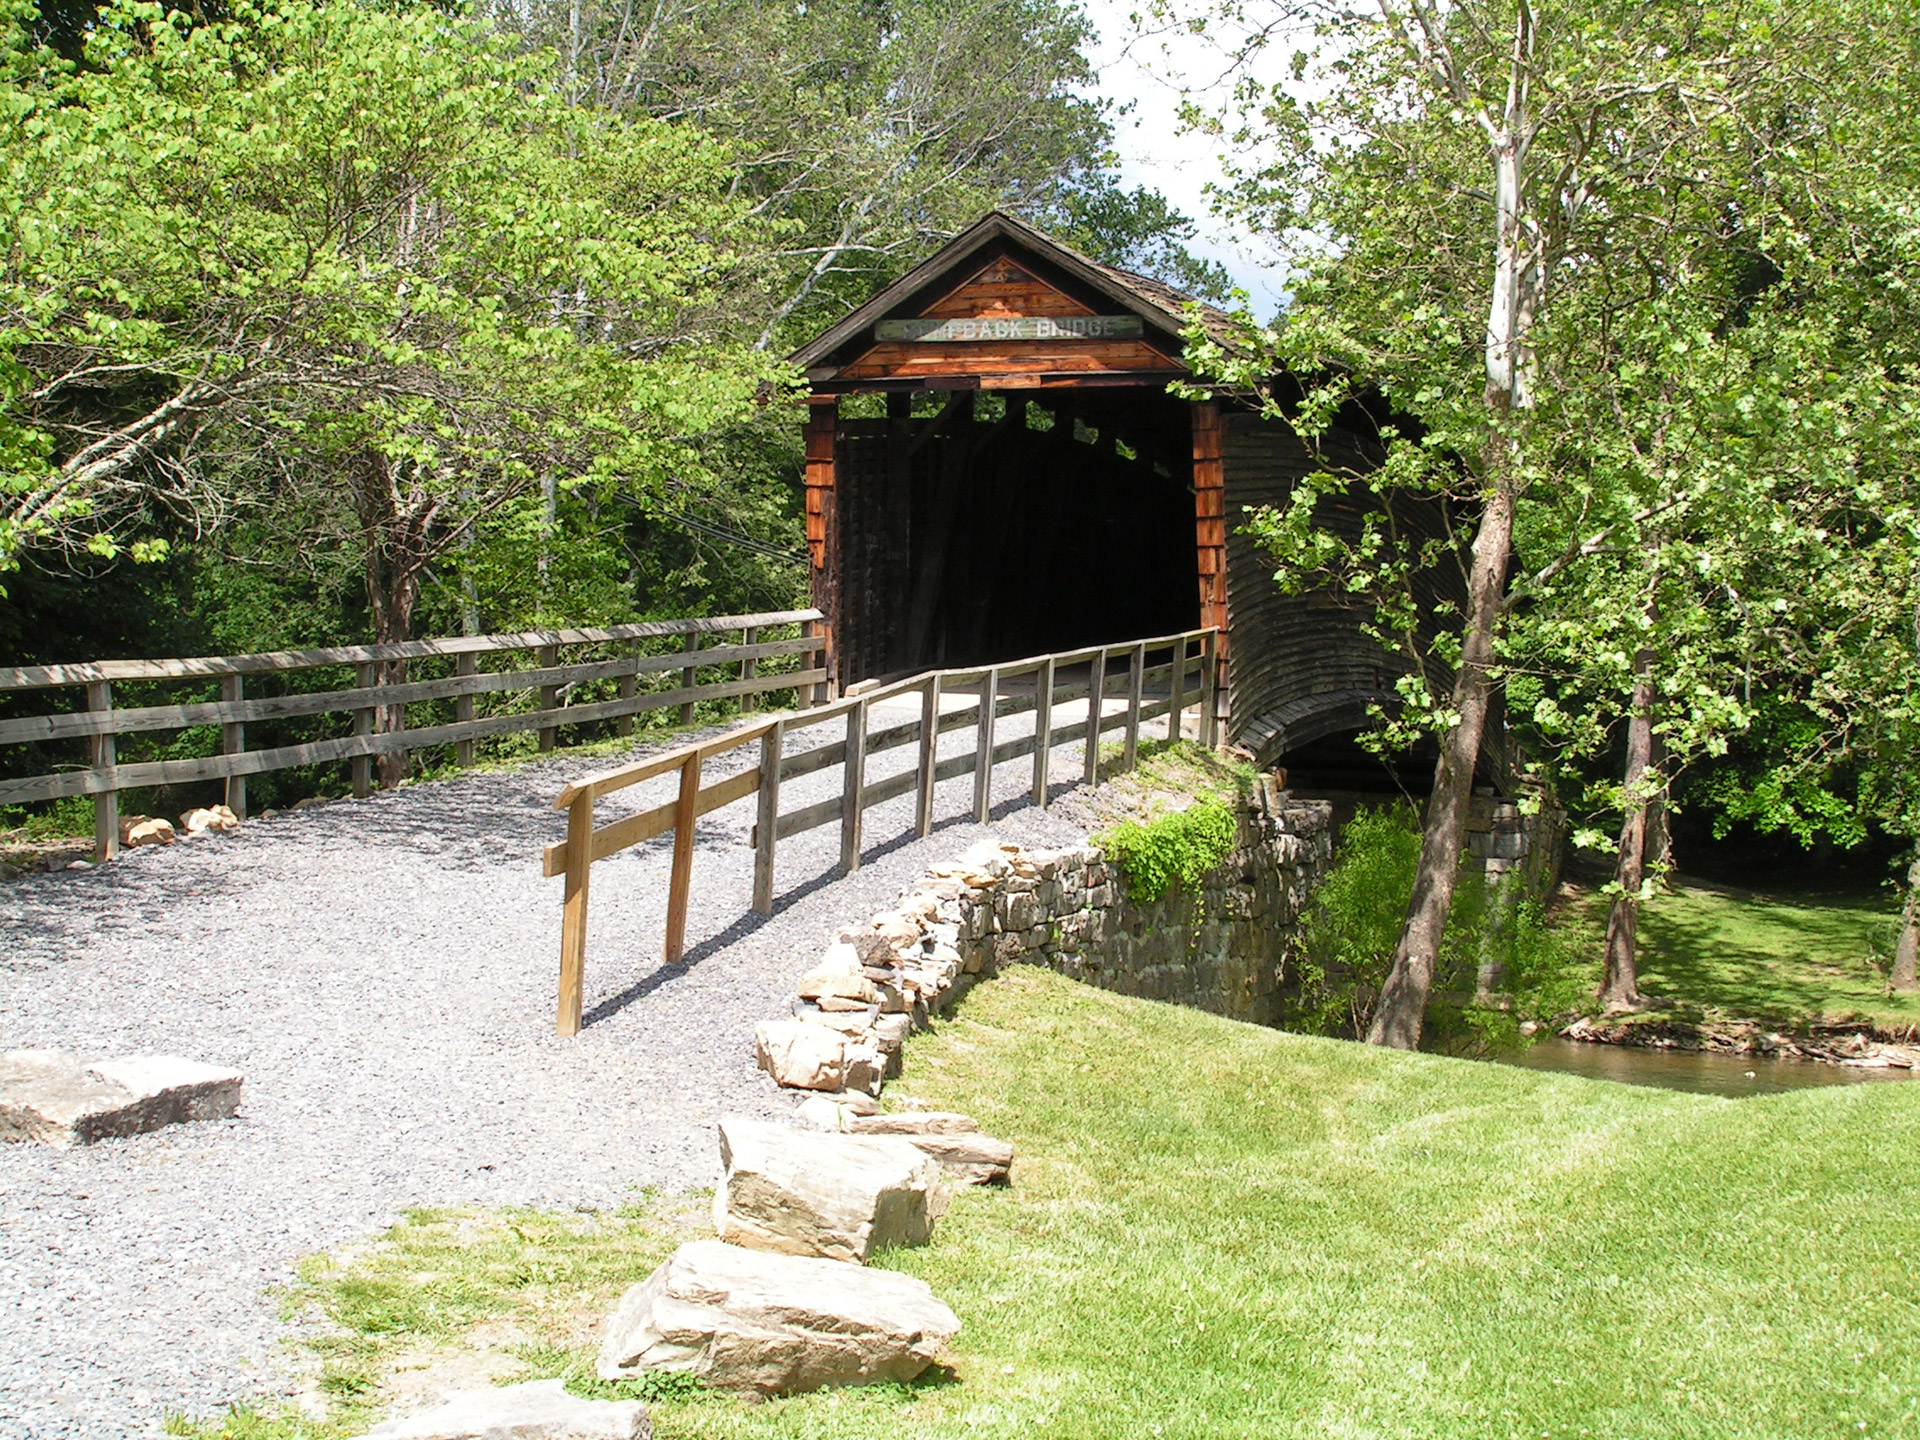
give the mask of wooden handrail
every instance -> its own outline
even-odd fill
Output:
[[[1104,732],[1124,728],[1123,770],[1136,764],[1141,724],[1168,715],[1170,735],[1183,735],[1185,709],[1198,704],[1201,743],[1217,747],[1216,629],[1203,629],[1119,644],[1030,657],[1001,665],[922,672],[792,715],[771,717],[568,784],[552,804],[568,813],[567,839],[542,849],[543,874],[566,877],[556,1031],[576,1035],[581,1025],[589,874],[592,863],[672,830],[674,837],[662,963],[681,960],[690,895],[695,823],[700,816],[749,797],[756,797],[754,911],[772,914],[777,840],[834,822],[842,827],[841,864],[850,871],[861,863],[863,812],[885,800],[916,793],[914,829],[922,836],[931,831],[934,785],[973,772],[975,818],[984,822],[989,812],[993,765],[1032,755],[1034,803],[1046,806],[1051,751],[1056,744],[1079,738],[1089,750],[1084,773],[1091,784],[1102,772],[1097,750]],[[600,797],[676,772],[680,775],[677,798],[595,828],[592,808]],[[841,794],[781,815],[781,782],[837,765],[844,767]],[[916,693],[921,697],[920,717],[871,732],[868,719],[875,704]],[[782,754],[787,733],[844,719],[846,735],[792,757]],[[708,784],[701,779],[707,761],[756,741],[761,747],[757,764]],[[914,769],[870,783],[865,763],[874,754],[917,743]],[[1030,710],[1036,713],[1035,733],[995,743],[996,720]],[[938,758],[938,735],[972,727],[976,733],[972,754]],[[940,715],[940,696],[969,689],[977,693],[973,714]],[[1056,729],[1052,718],[1059,703],[1087,697],[1088,718]],[[1032,672],[1034,695],[1001,697],[1002,682]],[[1144,683],[1164,673],[1172,691],[1166,701],[1144,702]],[[1093,666],[1087,681],[1059,685],[1060,668],[1086,662]],[[1108,718],[1103,705],[1121,679],[1126,710]],[[1165,665],[1146,666],[1149,651],[1173,649]]]

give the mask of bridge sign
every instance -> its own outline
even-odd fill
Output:
[[[882,320],[875,325],[875,341],[960,342],[1031,340],[1138,339],[1145,333],[1141,317],[1129,315],[1091,315],[1087,316],[1021,316],[932,319]]]

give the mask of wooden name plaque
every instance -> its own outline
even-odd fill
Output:
[[[875,326],[875,341],[964,342],[1028,340],[1135,339],[1143,337],[1143,321],[1137,316],[1024,316],[894,320],[880,321]]]

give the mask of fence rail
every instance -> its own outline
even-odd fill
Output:
[[[841,827],[841,864],[851,870],[860,865],[864,813],[882,802],[914,793],[918,835],[931,833],[936,784],[972,773],[974,819],[984,823],[990,812],[993,768],[1031,755],[1034,803],[1046,806],[1053,748],[1084,741],[1083,780],[1090,786],[1101,779],[1100,738],[1115,729],[1124,732],[1120,771],[1135,766],[1142,724],[1167,716],[1169,736],[1184,737],[1187,710],[1198,707],[1196,738],[1212,749],[1219,743],[1215,628],[1040,656],[993,666],[925,672],[792,715],[772,717],[567,785],[552,804],[568,814],[567,838],[543,851],[543,874],[565,877],[556,1031],[575,1036],[581,1026],[590,870],[593,863],[672,831],[674,837],[662,957],[673,964],[684,954],[696,820],[728,804],[755,798],[753,910],[772,914],[777,843],[794,835],[837,822]],[[596,801],[651,779],[678,773],[676,798],[595,827]],[[797,809],[782,810],[782,783],[836,767],[842,767],[841,793]],[[870,729],[873,707],[887,700],[916,694],[922,699],[919,719]],[[919,747],[913,768],[870,783],[865,773],[872,756],[907,746]],[[707,761],[757,742],[758,764],[708,783],[702,780]],[[788,754],[786,736],[837,721],[845,725],[844,737]],[[999,721],[1031,711],[1036,715],[1033,733],[996,741]],[[940,758],[940,736],[970,729],[974,739],[966,753]],[[1087,698],[1087,718],[1059,727],[1052,722],[1056,707]],[[971,692],[974,705],[942,714],[942,695]],[[1033,677],[1032,694],[1008,692],[1008,682]],[[1165,683],[1168,698],[1147,701],[1147,690]],[[1115,698],[1125,705],[1108,716],[1105,703]],[[1086,671],[1062,683],[1061,670]]]
[[[94,795],[96,855],[103,860],[118,852],[118,792],[143,787],[224,779],[227,804],[244,817],[247,775],[350,759],[356,795],[371,791],[371,758],[451,744],[458,764],[471,764],[476,739],[537,729],[542,750],[553,748],[559,726],[611,721],[625,734],[640,714],[674,708],[686,724],[700,702],[799,689],[803,700],[825,681],[818,611],[811,609],[573,629],[187,659],[132,660],[0,669],[0,701],[21,692],[84,687],[85,709],[0,719],[0,746],[87,741],[88,765],[0,781],[0,805]],[[220,726],[219,754],[120,764],[116,737]],[[344,712],[353,714],[352,734],[248,750],[248,725]],[[220,699],[116,708],[113,687],[116,682],[183,682],[218,678]],[[285,675],[351,665],[354,682],[347,687],[247,697],[246,678]],[[452,700],[453,720],[408,729],[406,705]],[[474,698],[529,692],[531,708],[475,717]],[[410,661],[452,659],[453,673],[418,681],[405,677]],[[481,658],[529,653],[533,667],[480,669]],[[569,703],[575,689],[611,682],[614,698]],[[563,648],[632,651],[560,663]],[[798,670],[762,672],[761,661],[798,657]],[[639,653],[646,641],[681,640],[669,654]],[[679,680],[668,689],[640,689],[647,676]],[[738,678],[702,680],[700,672],[725,666]],[[796,635],[762,640],[762,631],[798,626]]]

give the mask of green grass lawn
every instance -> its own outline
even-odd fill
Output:
[[[1644,906],[1640,935],[1639,977],[1642,993],[1657,1010],[1697,1011],[1702,1018],[1759,1020],[1785,1026],[1858,1017],[1897,1026],[1920,1022],[1920,996],[1890,996],[1885,977],[1897,926],[1899,901],[1891,894],[1760,892],[1683,879]],[[1587,893],[1559,912],[1564,922],[1577,928],[1584,950],[1597,957],[1607,912],[1604,898]]]
[[[925,1277],[965,1322],[948,1366],[913,1386],[827,1393],[750,1406],[719,1395],[656,1395],[654,1421],[661,1440],[1188,1437],[1815,1437],[1920,1435],[1920,1118],[1920,1085],[1839,1086],[1733,1102],[1292,1035],[1088,989],[1025,967],[973,993],[956,1019],[913,1041],[899,1095],[970,1112],[1020,1150],[1013,1189],[964,1192],[927,1249],[890,1254],[884,1264]],[[494,1349],[497,1377],[588,1372],[596,1318],[689,1221],[657,1210],[658,1219],[436,1218],[311,1275],[314,1296],[346,1327],[332,1361],[363,1402],[391,1392],[402,1357]]]

